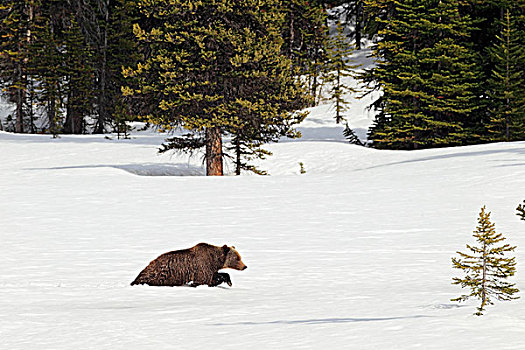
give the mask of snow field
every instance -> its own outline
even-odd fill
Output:
[[[474,300],[460,305],[449,300],[466,291],[452,284],[451,256],[473,241],[472,234],[481,205],[487,204],[498,232],[503,232],[510,244],[517,245],[517,287],[524,291],[522,264],[525,258],[524,224],[515,214],[515,208],[524,198],[525,142],[407,152],[379,151],[336,142],[298,141],[269,145],[274,155],[260,165],[273,176],[251,176],[212,178],[197,176],[143,176],[148,175],[188,175],[202,173],[201,160],[155,154],[160,137],[144,134],[129,140],[105,140],[99,137],[64,137],[55,141],[46,136],[24,136],[0,133],[0,228],[0,290],[0,348],[11,349],[213,349],[217,348],[284,349],[453,349],[474,347],[480,349],[525,349],[524,299],[491,305],[483,318],[472,316],[478,303]],[[233,288],[160,288],[128,285],[146,264],[163,252],[189,247],[200,242],[235,245],[249,269],[242,271],[227,270],[232,277]],[[299,161],[303,161],[307,174],[299,175]]]

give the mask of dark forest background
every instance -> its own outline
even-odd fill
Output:
[[[372,0],[338,1],[293,0],[275,1],[57,0],[2,0],[0,7],[0,85],[2,98],[15,106],[14,111],[2,124],[3,130],[19,133],[75,134],[117,132],[127,133],[128,121],[140,120],[162,127],[181,127],[188,131],[187,137],[170,140],[164,147],[180,149],[208,146],[211,134],[201,131],[207,129],[236,139],[232,157],[237,157],[242,168],[240,156],[262,156],[259,146],[282,136],[294,137],[291,127],[302,120],[300,115],[293,118],[283,116],[319,103],[321,86],[331,85],[330,95],[337,107],[337,122],[345,122],[340,112],[346,108],[344,97],[347,93],[364,94],[374,89],[382,91],[382,96],[370,107],[377,111],[377,118],[369,132],[369,145],[379,148],[412,149],[525,139],[524,76],[525,0]],[[367,89],[356,93],[344,85],[344,77],[355,73],[356,68],[348,58],[353,50],[361,50],[370,43],[377,65],[358,75]],[[211,103],[212,98],[198,90],[198,85],[221,86],[225,81],[238,83],[239,89],[213,88],[214,96],[227,102],[231,108]],[[181,55],[190,54],[201,65],[190,67]],[[268,94],[249,86],[249,80],[265,87]],[[156,81],[171,80],[160,87]],[[274,109],[262,109],[265,102]],[[201,49],[194,51],[187,43]]]

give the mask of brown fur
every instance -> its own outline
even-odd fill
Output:
[[[192,286],[205,285],[214,285],[214,275],[221,269],[226,268],[230,268],[238,270],[243,270],[247,268],[242,261],[238,252],[232,247],[224,246],[220,247],[204,243],[200,243],[191,248],[164,253],[154,260],[143,270],[130,285],[145,284],[153,286],[179,286],[191,283]]]

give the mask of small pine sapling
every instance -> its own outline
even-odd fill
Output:
[[[524,199],[523,204],[518,205],[517,209],[516,207],[517,213],[517,214],[521,219],[521,220],[525,221],[525,201]]]
[[[132,125],[127,124],[135,118],[131,113],[128,106],[123,103],[123,101],[119,101],[115,107],[115,112],[113,116],[115,123],[114,128],[117,133],[118,139],[129,139],[130,133],[133,129]]]
[[[481,247],[466,245],[472,254],[463,253],[458,251],[460,258],[452,258],[453,267],[461,270],[465,272],[465,278],[453,278],[453,284],[459,284],[463,288],[468,287],[471,289],[471,293],[450,300],[455,301],[464,301],[472,297],[477,298],[481,300],[481,305],[477,309],[475,315],[482,316],[485,306],[493,304],[491,298],[492,296],[498,300],[505,301],[520,298],[512,295],[520,291],[514,285],[504,280],[515,274],[515,258],[505,258],[503,253],[512,251],[517,247],[506,244],[502,246],[493,246],[497,243],[505,240],[501,233],[496,233],[495,226],[490,220],[490,212],[485,212],[485,205],[481,210],[478,220],[478,225],[473,235],[481,245]]]
[[[306,172],[306,170],[305,170],[303,162],[299,162],[300,168],[300,174],[305,174]]]
[[[353,76],[353,71],[361,65],[353,63],[350,57],[354,50],[353,45],[349,43],[344,33],[344,28],[341,22],[338,22],[336,34],[329,41],[328,47],[329,61],[329,69],[332,71],[327,75],[326,80],[331,84],[330,93],[331,100],[333,100],[336,114],[335,119],[337,124],[341,123],[346,120],[343,114],[348,108],[349,102],[345,99],[345,95],[356,93],[359,91],[344,82],[345,78]]]

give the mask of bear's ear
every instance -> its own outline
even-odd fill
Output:
[[[223,251],[224,255],[225,255],[229,252],[230,248],[226,245],[225,245],[222,247]]]

